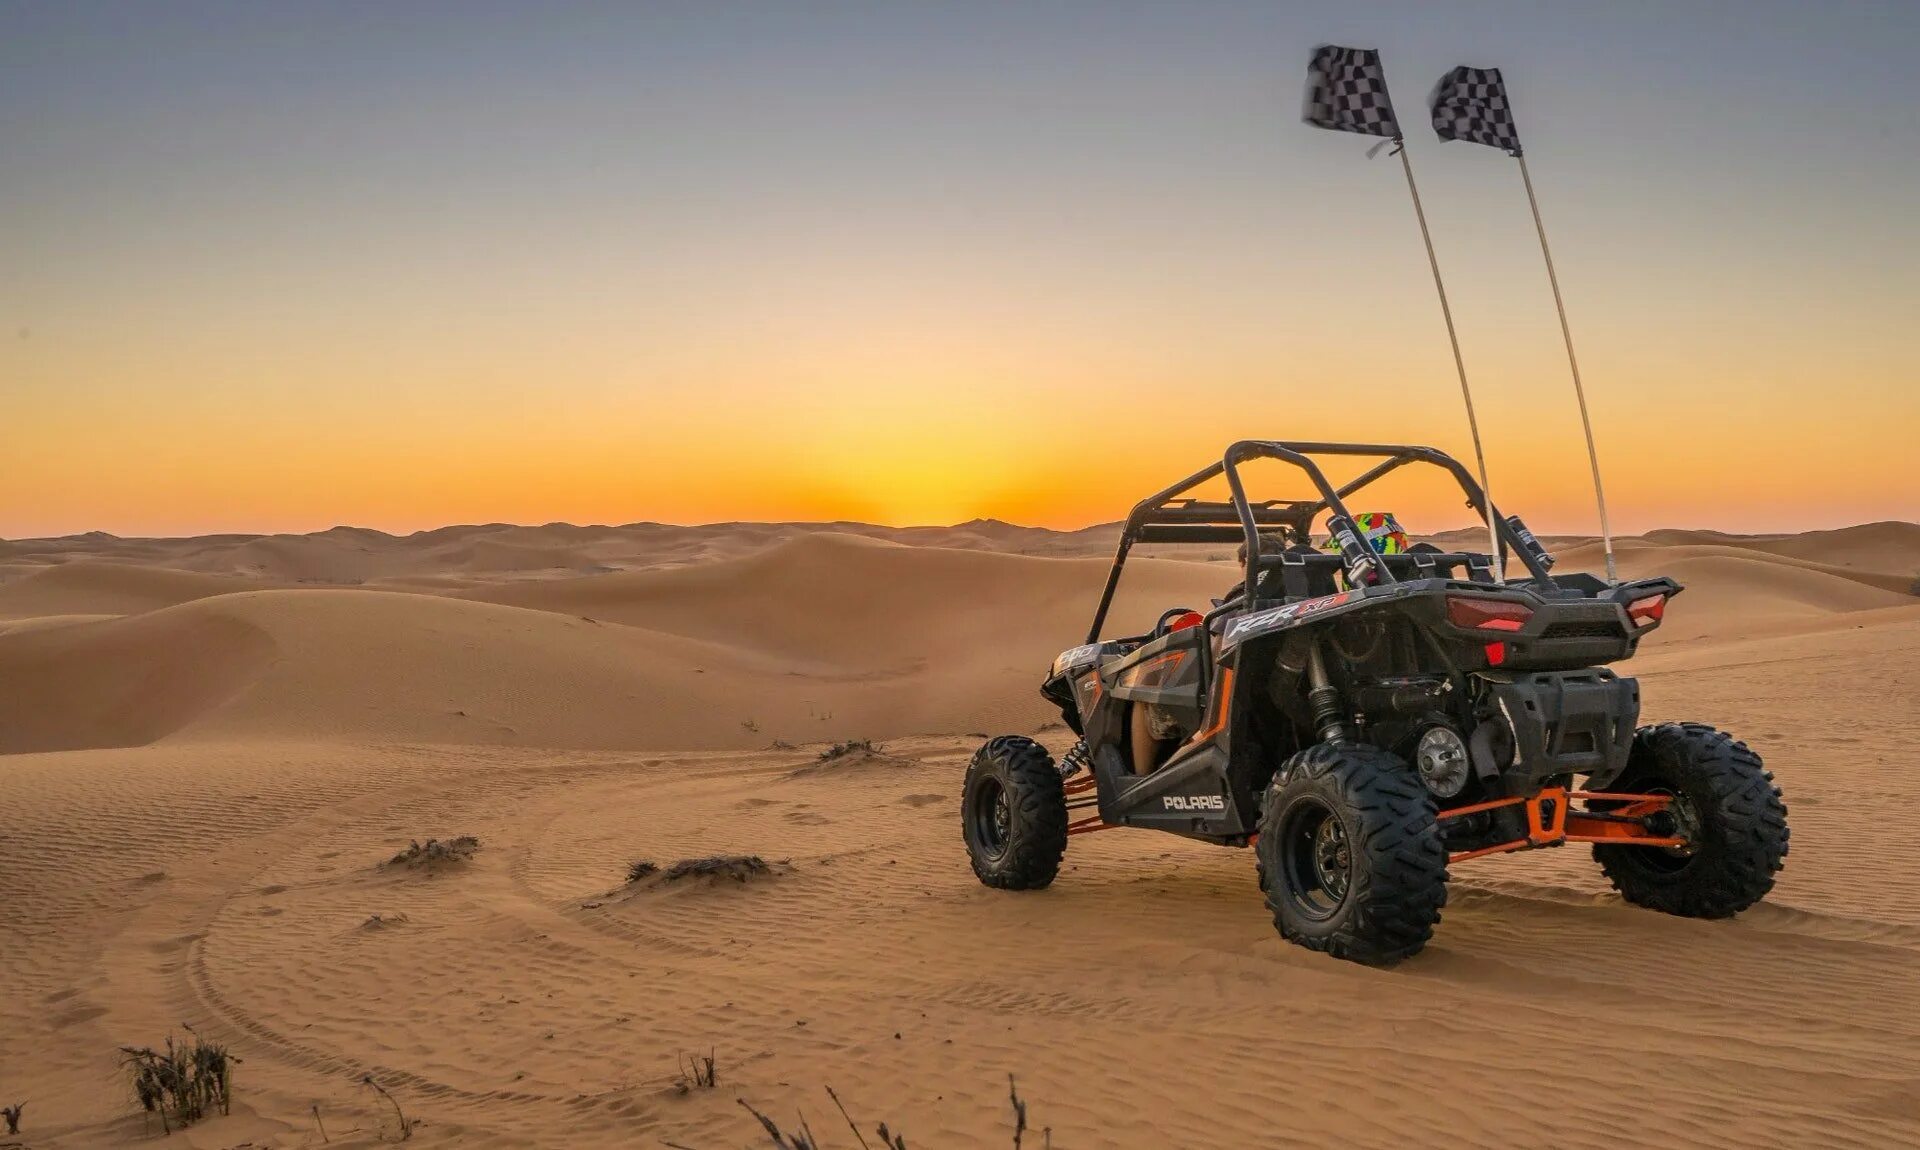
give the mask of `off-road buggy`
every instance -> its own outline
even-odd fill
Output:
[[[1679,915],[1717,919],[1743,911],[1770,891],[1789,845],[1785,806],[1758,754],[1710,726],[1672,723],[1638,728],[1639,687],[1604,666],[1630,656],[1682,587],[1667,577],[1610,584],[1588,574],[1549,574],[1553,559],[1517,516],[1501,518],[1463,466],[1428,447],[1248,441],[1232,444],[1221,460],[1139,503],[1129,515],[1086,642],[1058,655],[1041,690],[1081,738],[1058,764],[1038,742],[1012,734],[991,739],[974,755],[963,784],[963,833],[976,875],[989,886],[1019,890],[1051,884],[1071,836],[1125,826],[1161,830],[1216,844],[1255,847],[1260,883],[1280,934],[1297,944],[1366,963],[1393,963],[1421,950],[1441,915],[1451,863],[1504,852],[1583,842],[1626,901]],[[1500,545],[1526,572],[1506,582],[1492,556],[1417,544],[1402,554],[1381,554],[1362,539],[1345,499],[1407,464],[1433,464],[1453,474],[1477,515],[1496,524]],[[1243,583],[1203,613],[1174,606],[1149,634],[1100,639],[1129,551],[1136,543],[1234,544],[1243,544]],[[1299,500],[1248,501],[1240,465],[1263,457],[1303,470],[1317,494]],[[1336,489],[1314,459],[1341,456],[1379,462]],[[1230,500],[1208,502],[1189,493],[1224,476]],[[1310,530],[1325,513],[1333,550],[1314,549]]]

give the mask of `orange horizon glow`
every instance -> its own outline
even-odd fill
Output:
[[[858,434],[841,441],[748,445],[730,462],[718,448],[649,451],[614,445],[546,444],[534,455],[521,443],[463,438],[452,444],[276,442],[238,445],[201,461],[190,452],[168,453],[147,475],[114,459],[114,444],[15,458],[16,475],[37,464],[51,484],[47,496],[9,509],[14,523],[0,537],[18,539],[104,530],[122,536],[307,533],[337,526],[369,527],[398,535],[455,524],[853,522],[892,526],[945,526],[980,518],[1066,530],[1123,519],[1134,502],[1215,459],[1222,445],[1192,433],[1086,452],[1082,463],[1032,429],[1020,436],[1002,434],[986,445],[941,442],[900,434],[885,448]],[[1909,493],[1920,480],[1885,476],[1885,463],[1835,455],[1824,485],[1788,468],[1747,475],[1733,488],[1718,458],[1647,462],[1614,457],[1606,475],[1615,531],[1622,536],[1668,526],[1759,533],[1838,527],[1882,519],[1920,519]],[[1491,451],[1495,501],[1546,534],[1598,534],[1597,517],[1578,433],[1569,447]],[[1417,533],[1447,530],[1474,522],[1455,489],[1437,471],[1415,484],[1418,468],[1356,498],[1353,509],[1392,509]],[[1253,497],[1305,495],[1304,479],[1256,465],[1248,473]],[[94,503],[102,495],[127,501],[119,513]],[[1452,448],[1471,470],[1471,454]]]
[[[345,523],[401,533],[454,523],[822,521],[942,525],[981,517],[1066,529],[1122,518],[1134,502],[1212,461],[1236,437],[1430,443],[1473,467],[1464,417],[1436,317],[1417,314],[1405,344],[1351,348],[1327,338],[1292,351],[1255,337],[1198,354],[1190,374],[1172,353],[1139,345],[1031,347],[1012,359],[963,313],[943,332],[928,315],[879,351],[818,350],[810,360],[737,356],[665,385],[619,363],[632,349],[615,341],[483,360],[421,348],[408,363],[288,356],[279,338],[254,336],[255,346],[132,354],[34,334],[5,353],[44,385],[18,397],[7,434],[7,501],[0,508],[0,538],[106,531],[124,535],[307,532]],[[1878,427],[1862,428],[1859,404],[1815,401],[1810,348],[1696,349],[1672,365],[1647,357],[1628,336],[1595,323],[1584,363],[1616,532],[1680,526],[1767,533],[1920,516],[1920,454],[1904,449],[1919,407],[1890,365],[1854,390],[1881,397]],[[1495,500],[1542,531],[1591,534],[1598,530],[1577,410],[1551,320],[1532,299],[1530,331],[1502,346],[1468,346]],[[1416,530],[1468,521],[1452,490],[1413,490],[1393,507]],[[1157,338],[1198,348],[1208,332],[1174,327]],[[486,346],[482,331],[453,341]],[[821,318],[858,328],[861,316]]]

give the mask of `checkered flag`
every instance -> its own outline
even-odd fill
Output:
[[[1436,86],[1430,99],[1433,126],[1441,140],[1460,140],[1495,147],[1515,156],[1521,155],[1521,145],[1501,74],[1498,68],[1478,69],[1463,66],[1451,70]]]
[[[1380,56],[1376,51],[1327,45],[1317,49],[1310,63],[1305,113],[1306,122],[1317,127],[1397,139],[1402,135],[1390,101]]]

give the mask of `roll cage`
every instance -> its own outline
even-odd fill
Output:
[[[1310,545],[1311,521],[1324,510],[1350,526],[1354,521],[1343,500],[1409,463],[1428,463],[1448,471],[1460,485],[1471,509],[1497,526],[1503,554],[1491,558],[1498,567],[1509,550],[1521,559],[1534,579],[1548,580],[1547,567],[1510,524],[1501,519],[1467,469],[1442,451],[1420,446],[1245,440],[1232,444],[1220,460],[1136,504],[1128,517],[1086,642],[1098,643],[1128,553],[1135,543],[1245,543],[1245,601],[1235,605],[1251,608],[1263,566],[1261,549],[1264,531],[1278,528],[1293,544]],[[1264,457],[1292,464],[1306,474],[1319,494],[1318,499],[1248,501],[1238,465]],[[1316,456],[1379,458],[1378,464],[1336,489],[1312,457]],[[1225,503],[1180,496],[1224,474],[1232,497]],[[1373,564],[1382,583],[1400,582],[1385,562]]]

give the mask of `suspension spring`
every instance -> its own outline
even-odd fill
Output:
[[[1307,697],[1319,738],[1324,742],[1339,744],[1350,742],[1352,737],[1338,689],[1331,684],[1326,669],[1319,638],[1317,636],[1309,647],[1307,669],[1310,688]]]

